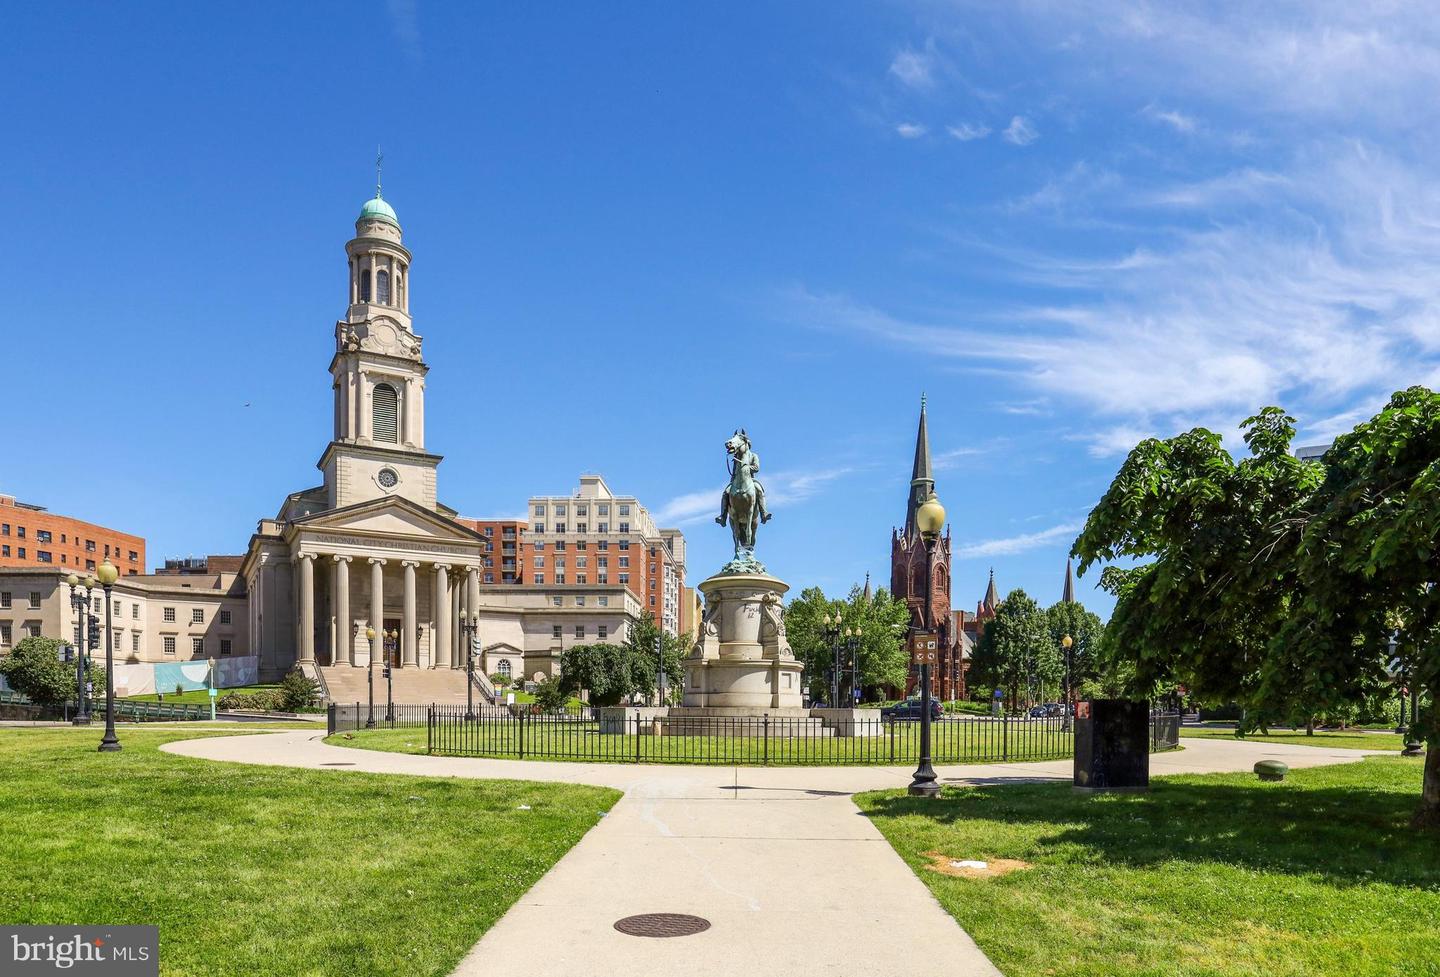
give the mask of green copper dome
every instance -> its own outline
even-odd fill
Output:
[[[373,219],[385,220],[399,227],[397,215],[393,208],[378,196],[365,201],[359,216],[358,220]]]

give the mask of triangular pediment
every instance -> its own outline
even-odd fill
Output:
[[[399,496],[392,496],[368,501],[351,506],[324,511],[295,521],[296,528],[304,532],[317,531],[352,534],[361,537],[396,537],[419,540],[463,543],[477,545],[485,540],[477,533],[440,514]]]

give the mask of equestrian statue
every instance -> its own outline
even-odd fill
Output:
[[[772,519],[766,508],[764,488],[756,477],[760,467],[758,455],[753,451],[746,431],[742,427],[725,443],[730,481],[722,493],[721,510],[716,522],[722,526],[729,524],[734,542],[734,558],[722,568],[721,574],[756,573],[762,574],[767,571],[754,557],[757,526]]]

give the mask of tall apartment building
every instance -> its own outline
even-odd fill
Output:
[[[528,504],[529,528],[525,546],[520,549],[521,569],[527,583],[534,586],[621,584],[628,588],[643,610],[649,610],[665,631],[679,635],[681,627],[680,599],[685,573],[685,540],[680,530],[659,528],[648,510],[633,496],[615,495],[599,474],[583,474],[578,488],[568,496],[533,496]]]
[[[125,533],[71,517],[51,513],[42,506],[17,501],[15,496],[0,494],[0,567],[26,567],[59,568],[79,572],[92,571],[107,558],[126,576],[145,574],[145,541],[143,537]]]
[[[456,522],[473,530],[485,537],[482,577],[482,584],[524,584],[523,572],[527,525],[523,522],[514,520],[480,519],[456,517]]]

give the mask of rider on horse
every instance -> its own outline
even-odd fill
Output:
[[[744,447],[734,452],[737,462],[746,464],[753,478],[761,468],[758,456],[751,447],[748,436],[741,430],[736,435],[744,441]],[[767,523],[772,517],[765,506],[765,491],[758,479],[754,479],[757,505],[761,523]],[[714,519],[721,527],[726,525],[730,507],[729,489],[722,490],[721,514]],[[739,461],[741,454],[748,456],[743,461]]]

